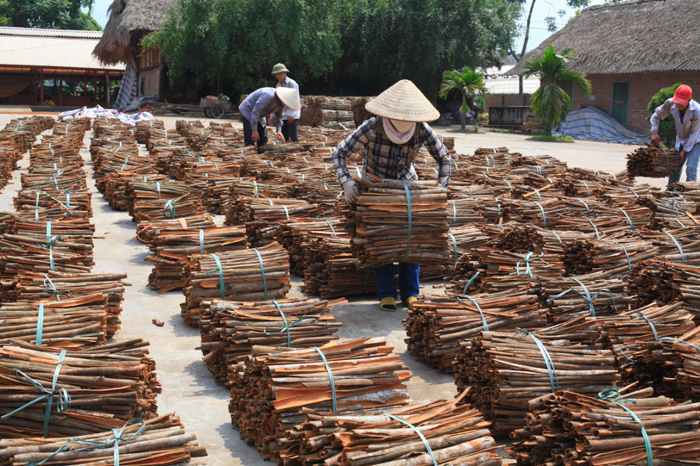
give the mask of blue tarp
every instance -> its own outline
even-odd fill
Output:
[[[594,106],[571,112],[568,116],[567,121],[561,124],[556,134],[572,136],[574,139],[636,145],[642,145],[650,139],[650,135],[637,134],[628,129],[612,117]]]

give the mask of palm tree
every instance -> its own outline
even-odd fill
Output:
[[[439,97],[446,98],[451,92],[456,91],[462,96],[462,105],[460,108],[461,126],[461,130],[466,130],[466,115],[471,109],[475,96],[480,95],[485,96],[487,90],[483,81],[483,75],[466,66],[461,70],[444,71],[443,75],[443,79],[439,93]]]
[[[526,62],[524,68],[524,76],[530,76],[536,73],[541,73],[542,85],[533,93],[531,107],[536,118],[542,121],[545,134],[551,134],[552,127],[565,120],[572,106],[571,97],[556,83],[566,80],[570,81],[577,85],[586,98],[591,92],[591,84],[584,73],[572,70],[567,67],[567,61],[574,57],[569,47],[560,54],[555,53],[554,47],[550,45],[545,51],[541,59]]]

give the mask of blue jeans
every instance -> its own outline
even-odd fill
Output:
[[[677,183],[680,181],[683,166],[686,165],[686,181],[693,182],[697,181],[697,171],[700,158],[700,140],[693,147],[691,151],[687,153],[676,174],[669,176],[668,184]],[[683,148],[681,145],[680,149],[682,152]]]
[[[399,286],[401,299],[405,300],[409,297],[419,295],[419,264],[415,264],[400,262],[398,267],[399,273]],[[378,287],[378,296],[379,300],[388,297],[397,298],[396,286],[394,278],[395,274],[394,264],[387,264],[373,269]]]

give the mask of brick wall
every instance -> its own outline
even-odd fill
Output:
[[[609,114],[612,113],[613,84],[627,82],[629,86],[628,122],[626,126],[631,130],[640,133],[647,133],[651,129],[645,119],[649,116],[647,106],[652,97],[659,89],[673,85],[680,82],[691,86],[694,90],[694,97],[697,101],[700,91],[700,73],[694,72],[676,71],[678,72],[667,72],[640,73],[613,75],[587,75],[592,84],[592,97],[584,99],[579,89],[574,86],[573,106],[574,110],[586,107],[594,106]]]
[[[489,94],[487,97],[487,108],[494,107],[515,107],[530,106],[531,102],[531,94]]]

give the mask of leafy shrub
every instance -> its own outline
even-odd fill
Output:
[[[660,121],[658,132],[662,143],[666,146],[671,147],[675,146],[676,133],[675,120],[670,114],[666,119]],[[666,88],[660,89],[652,98],[648,105],[648,109],[650,116],[646,118],[648,122],[655,111],[657,107],[661,106],[665,101],[674,96],[676,90],[682,83],[678,83],[674,85]]]

